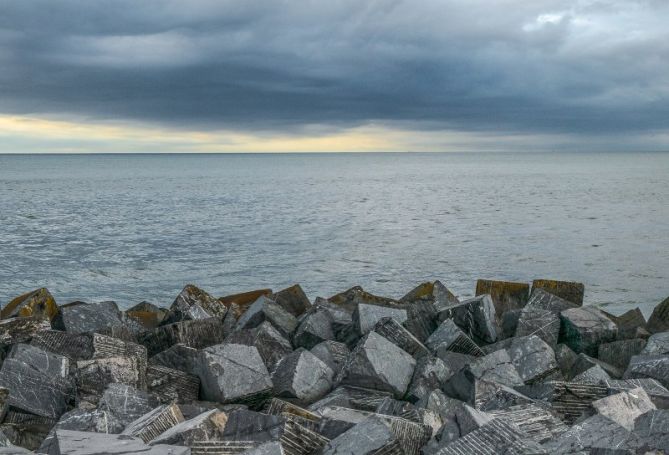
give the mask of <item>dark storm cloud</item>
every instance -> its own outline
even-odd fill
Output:
[[[423,129],[501,130],[527,132],[613,133],[631,131],[665,130],[669,125],[669,35],[666,25],[669,7],[665,1],[460,1],[231,1],[107,1],[103,2],[4,0],[0,5],[0,113],[69,115],[95,119],[134,119],[199,129],[227,128],[289,132],[310,124],[343,127],[375,122],[397,123]]]

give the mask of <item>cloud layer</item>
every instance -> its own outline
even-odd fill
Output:
[[[0,19],[0,114],[99,122],[137,121],[164,127],[208,132],[221,130],[271,135],[313,133],[324,134],[372,125],[427,132],[444,131],[585,137],[664,135],[669,128],[669,2],[661,0],[611,1],[503,0],[321,1],[192,0],[187,2],[164,0],[85,2],[61,0],[3,1]]]

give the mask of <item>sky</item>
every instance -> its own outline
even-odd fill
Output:
[[[0,153],[440,151],[669,150],[669,3],[665,0],[412,0],[263,1],[255,0],[117,0],[95,1],[53,0],[0,0]]]

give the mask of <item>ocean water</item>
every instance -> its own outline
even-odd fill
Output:
[[[460,297],[472,296],[477,277],[529,281],[536,277],[583,281],[586,285],[586,303],[601,305],[616,313],[639,305],[647,315],[656,304],[669,295],[669,153],[535,153],[501,154],[461,153],[455,154],[124,155],[0,155],[0,303],[35,287],[47,286],[59,302],[114,300],[124,307],[145,300],[168,306],[185,283],[194,283],[218,296],[261,287],[281,288],[299,282],[311,298],[330,295],[357,284],[376,294],[399,297],[420,281],[440,279]]]

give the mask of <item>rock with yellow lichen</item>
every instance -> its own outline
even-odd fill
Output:
[[[58,308],[54,298],[46,288],[40,288],[33,291],[20,295],[12,300],[0,310],[0,318],[4,319],[14,317],[27,317],[32,316],[41,318],[51,320],[58,314]]]

